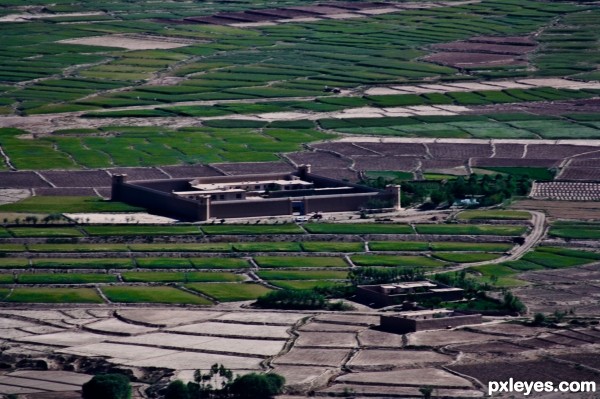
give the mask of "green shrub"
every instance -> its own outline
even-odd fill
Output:
[[[131,386],[129,380],[126,376],[119,374],[105,374],[93,376],[93,378],[82,386],[82,399],[131,399]]]

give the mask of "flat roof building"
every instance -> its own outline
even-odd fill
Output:
[[[384,315],[380,316],[380,329],[387,331],[402,334],[426,330],[430,330],[447,329],[465,325],[482,324],[482,314],[466,314],[447,309],[432,309],[428,310],[407,311],[389,315]]]
[[[271,174],[205,177],[193,179],[176,179],[133,181],[129,182],[126,175],[113,175],[111,199],[146,208],[155,213],[184,220],[201,221],[212,219],[274,216],[312,213],[317,212],[342,212],[373,208],[387,208],[400,209],[400,186],[390,186],[383,190],[321,176],[311,173],[311,165],[302,165],[294,173],[275,173]]]
[[[454,301],[463,299],[464,293],[463,289],[449,286],[427,280],[421,281],[405,282],[389,284],[369,285],[357,286],[356,301],[374,307],[382,307],[396,305],[406,301],[420,301],[437,298],[443,301]]]

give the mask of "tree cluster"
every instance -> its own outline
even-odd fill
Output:
[[[357,286],[357,285],[380,284],[397,282],[422,280],[425,276],[423,270],[419,268],[401,267],[380,268],[372,267],[358,267],[360,268],[355,268],[350,271],[348,277],[352,285]]]
[[[190,382],[186,384],[179,380],[171,382],[164,390],[164,399],[252,399],[269,399],[281,392],[285,383],[285,379],[281,376],[274,373],[264,374],[252,373],[241,376],[233,377],[232,371],[219,364],[214,364],[207,373],[203,373],[198,369],[194,374],[194,382]]]

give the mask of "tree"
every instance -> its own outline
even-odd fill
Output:
[[[119,374],[103,374],[94,376],[90,381],[82,385],[82,399],[131,399],[131,387],[129,379],[125,375]]]
[[[429,399],[432,397],[433,389],[433,388],[429,386],[427,386],[419,388],[419,392],[422,394],[424,399]]]
[[[537,313],[534,315],[533,324],[536,325],[544,325],[546,321],[546,316],[542,313]]]
[[[268,399],[280,393],[285,383],[285,378],[275,373],[263,374],[252,373],[241,376],[238,376],[234,381],[232,385],[231,390],[235,397],[243,399]]]
[[[172,382],[166,387],[164,395],[164,399],[190,399],[189,391],[188,386],[181,381],[177,380]]]

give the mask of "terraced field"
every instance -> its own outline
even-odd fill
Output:
[[[600,8],[597,3],[535,0],[466,0],[395,2],[266,0],[189,2],[59,0],[23,2],[0,0],[0,330],[3,344],[0,394],[68,398],[90,375],[61,371],[69,369],[92,373],[117,367],[131,368],[140,381],[192,380],[194,371],[220,362],[237,373],[271,370],[286,377],[286,396],[426,397],[429,386],[436,397],[482,398],[487,381],[512,377],[516,380],[598,380],[598,316],[600,244],[598,201],[600,197]],[[409,209],[389,214],[325,214],[320,222],[294,223],[291,218],[212,221],[196,225],[148,214],[142,209],[109,200],[112,174],[127,174],[132,181],[287,172],[307,163],[317,175],[378,186],[402,184],[404,197],[410,200],[421,189],[463,182],[476,173],[475,182],[503,181],[532,188],[528,200],[505,201],[489,209]],[[509,289],[523,301],[530,316],[541,311],[550,322],[535,324],[522,320],[400,335],[380,331],[378,311],[352,302],[350,282],[361,271],[374,274],[411,273],[502,293]],[[313,290],[317,293],[343,293],[352,311],[261,311],[249,305],[258,297],[282,290]],[[485,311],[499,303],[476,298],[453,305],[460,310]],[[35,363],[33,359],[48,360],[50,371],[20,369]],[[465,191],[457,199],[477,197]]]

